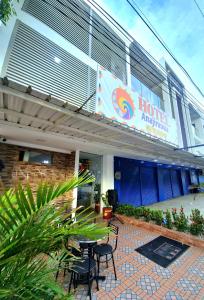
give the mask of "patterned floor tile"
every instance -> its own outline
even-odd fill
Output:
[[[134,242],[136,248],[141,246],[147,243],[146,239],[145,241],[143,240],[144,241],[138,240]]]
[[[120,295],[115,298],[115,300],[142,300],[137,294],[130,289],[126,289],[128,290],[123,291]]]
[[[128,299],[141,300],[201,300],[203,296],[204,264],[204,255],[200,248],[190,247],[186,253],[179,258],[167,268],[163,268],[157,265],[134,250],[144,244],[156,236],[150,232],[132,225],[125,225],[118,224],[119,228],[119,235],[118,248],[114,254],[115,262],[119,280],[115,280],[112,263],[110,260],[108,269],[105,263],[101,264],[100,269],[100,275],[106,276],[106,280],[99,282],[100,291],[96,291],[96,284],[94,280],[91,294],[93,300],[124,300]],[[87,293],[87,285],[83,286],[79,285],[73,299],[84,300],[88,300]],[[69,280],[69,272],[64,278],[62,270],[59,280],[67,291]]]
[[[74,299],[79,300],[88,300],[91,298],[87,295],[88,291],[88,287],[84,288],[86,287],[81,287],[83,288],[78,288],[74,296]],[[95,291],[94,293],[92,289],[92,300],[97,300],[97,295],[96,297]]]
[[[119,270],[126,276],[124,277],[129,277],[131,276],[139,270],[133,265],[127,262],[127,263],[122,264],[119,268]]]
[[[165,279],[171,278],[173,274],[173,272],[167,268],[164,268],[158,265],[155,265],[152,269],[152,271],[158,275],[159,276]]]
[[[178,285],[176,286],[182,289],[182,290],[190,292],[193,296],[194,295],[198,294],[200,290],[202,287],[203,286],[198,283],[197,283],[193,280],[185,278],[183,278],[179,280],[176,285]]]
[[[183,300],[185,299],[180,296],[180,295],[173,291],[169,291],[169,293],[168,291],[164,298],[164,300]]]
[[[180,266],[184,263],[185,260],[184,257],[181,257],[177,259],[170,265],[174,267],[175,266],[179,267]]]
[[[121,247],[120,250],[125,253],[128,254],[133,253],[134,252],[134,248],[126,246],[127,247]]]
[[[141,287],[141,289],[145,291],[148,295],[153,295],[153,294],[160,286],[160,285],[155,279],[148,275],[146,275],[142,276],[139,280],[138,282],[137,280],[137,286]]]
[[[199,256],[196,261],[199,263],[204,263],[204,256]]]
[[[188,271],[189,273],[197,276],[203,279],[204,279],[204,270],[201,269],[193,266],[189,268]]]
[[[150,261],[150,260],[143,256],[139,254],[134,258],[137,262],[138,262],[143,265],[147,265]]]
[[[106,292],[110,292],[111,290],[115,288],[121,284],[121,282],[118,278],[118,280],[115,280],[115,278],[114,274],[110,273],[106,276],[106,280],[101,282],[99,282],[99,287],[106,291]]]

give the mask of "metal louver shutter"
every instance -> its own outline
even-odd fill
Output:
[[[96,91],[96,84],[97,72],[94,70],[90,68],[90,77],[89,75],[90,88],[89,92],[87,96],[87,98]],[[92,98],[92,100],[91,98],[88,104],[87,102],[87,106],[86,108],[88,111],[95,112],[96,98],[96,93]]]
[[[158,176],[159,194],[159,200],[162,201],[169,199],[171,199],[173,195],[172,192],[171,179],[170,174],[170,170],[168,169],[158,168]]]
[[[172,188],[173,197],[177,197],[181,196],[182,192],[181,194],[181,180],[180,171],[178,170],[171,170],[171,174]]]
[[[141,180],[141,187],[142,201],[142,205],[149,205],[154,203],[158,201],[157,186],[156,173],[156,169],[151,167],[141,167],[141,174],[140,172]]]
[[[16,82],[27,85],[31,85],[33,88],[42,92],[50,94],[69,103],[78,107],[82,105],[87,98],[88,92],[88,66],[52,42],[48,39],[21,22],[18,22],[17,29],[11,47],[11,52],[8,58],[8,63],[6,72],[6,76],[10,79]],[[96,72],[92,70],[90,78],[94,90],[94,85]],[[56,63],[54,58],[58,58],[60,62]]]
[[[120,158],[115,158],[115,162],[114,164],[115,168],[114,172],[119,172],[121,173],[121,177],[118,183],[117,182],[118,188],[119,200],[120,204],[130,204],[134,206],[141,206],[140,182],[140,178],[139,165],[138,167],[136,161],[132,159]],[[115,179],[115,183],[116,185],[116,181]]]
[[[93,59],[120,79],[126,84],[126,63],[125,44],[107,24],[93,11],[92,22],[92,43],[91,56]]]
[[[89,51],[89,21],[90,10],[88,6],[80,1],[76,0],[73,3],[65,0],[59,0],[61,1],[53,0],[36,0],[34,1],[30,0],[26,0],[23,6],[23,10],[43,22],[78,48],[88,55]],[[76,7],[76,5],[83,10],[82,11]],[[85,19],[83,21],[82,17]],[[85,11],[85,13],[82,12]]]

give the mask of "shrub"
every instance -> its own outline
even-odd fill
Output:
[[[177,213],[175,209],[173,209],[172,213],[174,221],[174,224],[177,230],[182,232],[186,232],[189,228],[188,223],[188,217],[186,217],[184,211],[183,207],[181,207],[179,214]]]
[[[190,227],[190,232],[194,235],[199,235],[204,233],[204,219],[199,210],[197,209],[193,209],[190,217],[191,222]]]
[[[134,210],[134,217],[137,219],[143,216],[144,214],[144,206],[140,206],[142,207],[136,207]]]
[[[124,204],[122,205],[120,205],[117,209],[117,213],[126,215],[127,216],[133,216],[134,214],[134,209],[135,209],[132,205]]]
[[[167,228],[171,229],[175,226],[178,231],[185,232],[189,230],[194,235],[204,234],[204,218],[198,209],[193,209],[190,217],[191,223],[189,227],[189,221],[187,215],[186,217],[182,206],[178,213],[176,208],[172,208],[172,214],[168,209],[166,212],[166,216],[164,220],[164,214],[162,210],[153,210],[147,207],[142,206],[140,207],[135,207],[131,205],[127,204],[122,204],[117,209],[117,213],[126,215],[127,216],[133,216],[137,219],[143,217],[146,222],[152,220],[158,225],[162,225],[163,222]]]
[[[152,210],[151,213],[151,219],[154,220],[157,225],[162,225],[163,221],[163,211],[161,210]]]
[[[172,220],[171,213],[168,209],[166,212],[166,226],[168,229],[172,229],[173,228],[173,224]]]
[[[146,222],[149,222],[151,219],[151,209],[146,207],[144,207],[143,212],[143,216]]]

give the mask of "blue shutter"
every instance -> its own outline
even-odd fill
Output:
[[[135,160],[134,160],[122,158],[115,158],[115,173],[118,172],[122,173],[121,174],[121,178],[119,180],[115,178],[115,189],[117,189],[118,193],[119,203],[131,204],[132,205],[136,206],[140,206],[141,204],[140,181],[139,166],[138,167]]]
[[[154,203],[158,201],[157,184],[156,169],[151,167],[141,167],[141,189],[142,201],[142,205],[149,205]]]
[[[172,189],[173,198],[174,197],[178,197],[182,195],[182,193],[181,178],[180,171],[178,170],[172,169],[171,172]]]
[[[163,201],[172,198],[172,191],[171,182],[170,171],[169,169],[159,168],[158,171],[158,177],[159,195],[159,201]]]
[[[182,177],[183,191],[184,195],[189,193],[189,186],[191,183],[190,178],[190,174],[188,170],[182,170]]]

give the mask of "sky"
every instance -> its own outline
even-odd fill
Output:
[[[130,0],[135,2],[154,27],[177,59],[184,67],[204,94],[204,18],[193,0]],[[184,85],[188,85],[189,91],[194,94],[194,96],[198,95],[197,91],[193,91],[191,84],[186,81],[188,79],[180,78],[183,76],[181,71],[175,63],[169,56],[163,47],[159,43],[147,27],[130,6],[126,0],[95,0],[99,4],[119,22],[125,29],[129,31],[134,38],[154,57],[158,60],[162,57],[166,58],[177,74],[181,81],[185,81]],[[197,0],[197,1],[204,14],[204,0]],[[202,97],[201,99],[202,103],[204,103]]]

